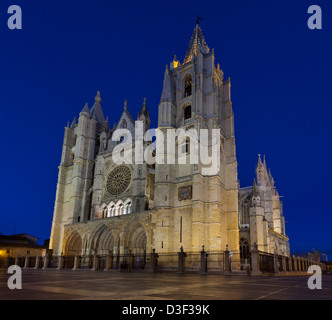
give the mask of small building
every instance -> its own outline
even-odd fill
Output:
[[[37,245],[38,238],[24,233],[23,234],[5,235],[0,235],[0,267],[4,267],[6,264],[6,259],[9,255],[10,258],[23,257],[27,255],[36,256],[41,255],[39,256],[44,256],[47,250],[47,246],[43,245]]]

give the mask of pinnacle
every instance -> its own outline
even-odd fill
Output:
[[[101,101],[100,95],[100,91],[97,91],[97,94],[95,98],[95,102],[100,103]]]
[[[194,56],[198,56],[197,55],[201,47],[205,46],[206,44],[202,31],[199,25],[200,24],[196,24],[192,36],[190,40],[189,46],[186,53],[184,61],[184,64],[189,62],[193,60]]]
[[[88,104],[87,102],[81,112],[88,113],[90,113],[89,106],[88,108]]]

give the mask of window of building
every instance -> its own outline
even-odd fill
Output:
[[[187,97],[191,95],[192,93],[192,82],[191,77],[189,74],[186,78],[185,83],[185,97]]]
[[[190,153],[190,138],[186,138],[186,139],[182,145],[181,148],[181,152],[182,154],[186,154]]]
[[[190,119],[192,115],[191,106],[192,105],[189,105],[185,107],[184,110],[184,120]]]

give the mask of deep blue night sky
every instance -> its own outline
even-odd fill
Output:
[[[1,187],[0,230],[1,234],[26,233],[39,237],[41,245],[50,235],[58,172],[65,126],[77,116],[86,102],[92,107],[97,90],[101,91],[103,112],[113,126],[123,111],[124,98],[128,99],[128,109],[135,118],[145,96],[152,119],[152,127],[157,127],[157,115],[165,65],[169,64],[175,53],[182,63],[196,20],[196,13],[203,17],[200,24],[207,44],[215,50],[215,56],[227,78],[231,77],[239,178],[242,187],[252,185],[258,154],[265,155],[279,192],[283,197],[286,232],[290,239],[291,252],[310,251],[315,248],[332,254],[330,189],[332,177],[331,165],[332,67],[332,2],[316,0],[278,1],[249,0],[215,1],[123,1],[95,0],[65,1],[61,0],[0,0],[0,29],[1,159]],[[7,26],[7,8],[13,4],[20,5],[23,13],[23,30],[9,30]],[[308,30],[308,8],[312,4],[321,5],[323,16],[323,30]]]

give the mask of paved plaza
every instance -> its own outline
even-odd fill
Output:
[[[97,300],[267,300],[301,300],[332,299],[332,276],[323,274],[321,290],[311,290],[306,286],[309,276],[250,277],[243,275],[212,275],[165,273],[131,272],[76,270],[78,271],[49,269],[43,270],[36,270],[32,269],[22,270],[22,290],[10,290],[7,285],[7,281],[11,274],[7,274],[3,268],[0,274],[0,300],[7,300]]]

